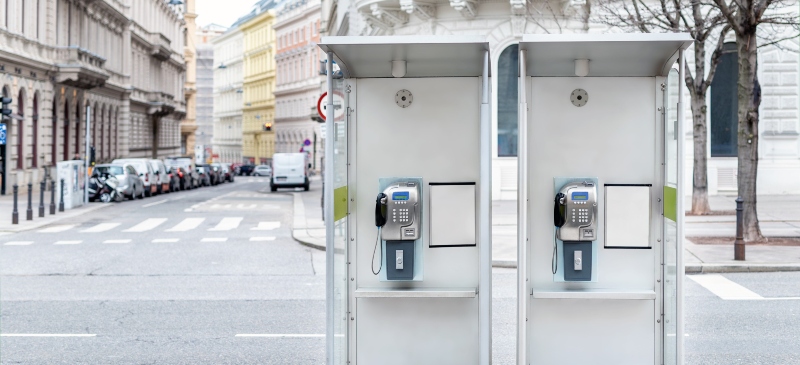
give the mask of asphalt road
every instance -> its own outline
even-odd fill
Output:
[[[8,364],[324,364],[325,288],[324,253],[297,244],[291,237],[292,196],[290,192],[269,193],[266,178],[239,178],[235,183],[123,203],[39,230],[0,236],[0,363]],[[686,365],[800,364],[800,272],[688,276],[686,282]],[[515,356],[515,269],[495,269],[493,275],[493,356],[495,364],[513,364]],[[318,182],[303,197],[317,201],[320,193]]]

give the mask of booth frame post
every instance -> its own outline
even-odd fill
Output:
[[[519,50],[519,56],[518,129],[518,186],[517,215],[517,299],[517,347],[516,352],[518,365],[527,365],[527,360],[527,293],[527,232],[528,173],[527,124],[527,99],[526,90],[527,86],[526,65],[527,51]]]
[[[334,259],[334,210],[333,206],[334,146],[334,131],[333,82],[333,52],[328,50],[326,68],[327,94],[326,108],[327,112],[325,123],[326,127],[325,136],[324,173],[324,185],[323,194],[324,216],[326,231],[326,344],[326,364],[334,365],[334,351],[335,339],[334,332],[335,324],[334,301]]]
[[[676,257],[677,261],[677,304],[676,308],[677,324],[677,353],[676,355],[679,365],[684,365],[684,295],[683,291],[685,274],[685,267],[683,255],[684,249],[683,241],[684,239],[684,220],[685,215],[684,204],[684,151],[685,145],[683,88],[679,86],[677,117],[678,118],[677,129],[677,133],[678,137],[677,142],[677,200],[676,204],[677,232],[678,237],[677,242],[677,253]],[[685,51],[682,47],[679,51],[678,63],[679,67],[679,85],[685,80]]]
[[[491,280],[491,262],[492,258],[491,235],[491,150],[492,143],[491,138],[491,117],[489,71],[489,50],[484,52],[484,59],[482,81],[482,95],[480,123],[480,163],[479,218],[480,247],[479,256],[479,363],[487,365],[491,364],[492,353],[491,348],[491,328],[492,322],[491,303],[492,299]]]

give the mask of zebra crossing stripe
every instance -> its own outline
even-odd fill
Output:
[[[154,239],[150,242],[155,243],[172,243],[177,242],[180,240],[177,238],[170,238],[166,239]]]
[[[725,300],[754,300],[764,299],[762,296],[718,274],[707,274],[705,275],[693,275],[688,277],[722,299]]]
[[[203,238],[202,237],[201,242],[226,242],[228,238],[225,237],[221,238],[212,238],[206,237],[208,238]]]
[[[250,237],[249,241],[254,242],[275,241],[276,237]]]
[[[88,233],[104,232],[112,229],[115,228],[121,224],[119,223],[100,223],[90,228],[82,230],[81,232]]]
[[[226,231],[235,229],[239,226],[243,219],[243,217],[225,217],[214,227],[208,230],[211,231]]]
[[[75,227],[77,225],[57,225],[40,230],[37,232],[44,233],[57,233],[66,231]]]
[[[258,226],[253,228],[250,229],[252,230],[272,230],[276,229],[280,227],[280,222],[259,222]]]
[[[18,246],[29,245],[33,244],[33,241],[9,241],[11,242],[7,242],[3,245],[10,246]]]
[[[129,243],[133,240],[129,239],[114,239],[110,240],[106,240],[102,242],[105,244],[124,244]]]
[[[124,232],[142,232],[151,230],[162,224],[168,220],[165,218],[149,218],[135,226],[123,231]]]
[[[58,241],[53,244],[57,245],[73,245],[82,243],[82,241],[80,240],[67,240],[63,241]]]
[[[197,228],[206,218],[186,218],[177,225],[165,231],[168,232],[182,232]]]

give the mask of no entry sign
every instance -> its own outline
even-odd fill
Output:
[[[334,121],[342,121],[345,114],[344,105],[344,98],[342,94],[338,91],[333,91],[333,97]],[[323,120],[327,120],[327,97],[328,93],[326,92],[321,95],[318,101],[317,106],[318,113]]]

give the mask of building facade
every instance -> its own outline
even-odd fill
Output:
[[[196,120],[196,66],[197,60],[195,38],[188,36],[196,33],[196,25],[195,0],[185,0],[184,8],[185,30],[185,40],[184,53],[186,68],[186,73],[184,85],[184,89],[186,104],[186,112],[184,117],[180,123],[180,155],[188,157],[194,157],[195,133],[197,129]]]
[[[213,122],[213,135],[212,144],[216,162],[233,163],[243,163],[242,147],[243,85],[244,71],[243,60],[244,44],[243,35],[238,26],[234,25],[228,32],[215,38],[212,42],[215,56],[214,61],[214,99]]]
[[[251,18],[240,25],[244,38],[243,121],[243,159],[256,164],[269,164],[275,149],[275,134],[272,128],[274,123],[275,109],[275,32],[273,28],[275,14],[273,9],[275,2],[261,2],[256,5],[255,13]]]
[[[214,83],[214,49],[211,43],[214,38],[225,32],[226,28],[215,24],[211,24],[201,27],[198,31],[195,38],[196,54],[196,117],[195,144],[196,152],[201,151],[203,157],[199,158],[205,162],[211,162],[212,157],[213,119],[214,97],[213,93]]]
[[[324,145],[320,129],[320,118],[317,112],[317,102],[321,94],[324,77],[320,75],[320,59],[324,59],[324,55],[317,45],[320,38],[321,8],[320,2],[305,0],[294,0],[285,3],[279,11],[274,28],[276,33],[276,88],[275,93],[276,112],[275,125],[276,152],[306,152],[313,168],[319,169]]]
[[[0,195],[9,192],[11,184],[43,179],[46,168],[65,160],[85,157],[87,125],[91,127],[89,144],[94,147],[96,162],[106,162],[119,157],[160,157],[177,153],[180,148],[179,121],[186,111],[182,87],[185,74],[185,64],[183,56],[183,36],[184,22],[179,11],[162,0],[42,0],[38,1],[0,0],[0,79],[3,95],[13,98],[14,116],[7,121],[8,143],[0,148]]]

